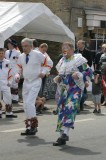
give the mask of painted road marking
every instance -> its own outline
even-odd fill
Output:
[[[94,118],[88,118],[90,119],[86,119],[76,120],[75,123],[83,122],[95,120]]]
[[[14,129],[1,131],[0,132],[6,133],[13,132],[22,131],[26,129],[24,128],[20,128],[18,129]]]
[[[25,128],[17,128],[19,129],[14,129],[8,130],[0,131],[2,133],[8,133],[21,131],[25,130]],[[76,120],[75,123],[77,123],[89,121],[96,120],[92,118],[88,118],[90,119],[86,119]]]

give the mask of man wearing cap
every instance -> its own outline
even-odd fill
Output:
[[[15,40],[11,39],[8,39],[7,44],[9,51],[8,49],[5,53],[5,58],[9,60],[10,60],[10,62],[12,69],[12,73],[13,79],[11,87],[12,101],[12,103],[18,103],[19,98],[18,93],[18,85],[15,81],[14,77],[17,72],[17,68],[16,67],[18,60],[20,54],[21,54],[19,50],[15,49],[17,48],[17,44]]]
[[[35,102],[39,92],[41,86],[42,80],[43,77],[47,74],[48,74],[52,66],[50,67],[48,67],[48,63],[47,65],[45,54],[44,56],[41,52],[34,50],[33,49],[33,44],[32,40],[28,38],[24,38],[21,43],[23,50],[23,51],[22,55],[19,56],[19,60],[17,65],[19,69],[17,74],[15,75],[15,79],[18,84],[20,78],[20,74],[22,73],[23,70],[24,83],[23,84],[23,93],[22,91],[23,96],[23,100],[24,110],[26,115],[26,119],[25,122],[26,128],[25,132],[22,132],[21,135],[35,135],[36,131],[37,133],[38,121],[36,115],[36,113]]]

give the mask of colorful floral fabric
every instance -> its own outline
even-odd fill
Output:
[[[74,128],[74,124],[75,118],[79,109],[81,94],[81,89],[77,86],[76,85],[71,75],[67,75],[66,77],[62,77],[63,86],[61,86],[61,93],[60,98],[58,104],[58,118],[57,127],[56,131],[61,131],[63,126],[67,127]]]
[[[87,63],[86,59],[79,54],[75,55],[74,55],[69,59],[62,58],[57,65],[56,68],[61,78],[60,89],[60,93],[58,103],[58,118],[57,127],[56,131],[61,131],[63,126],[67,127],[74,128],[74,124],[75,118],[80,107],[80,100],[84,89],[85,83],[85,81],[92,78],[92,71],[87,64]],[[76,80],[72,78],[72,74],[74,73],[76,72],[78,76],[78,80]]]

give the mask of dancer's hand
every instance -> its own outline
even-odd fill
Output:
[[[44,73],[40,73],[39,76],[40,78],[44,78],[45,76],[45,74]]]
[[[16,81],[14,82],[19,83],[20,79],[21,78],[18,78],[14,80]]]
[[[11,87],[11,84],[8,82],[7,86],[10,87]]]
[[[18,74],[16,74],[15,77],[15,82],[18,83],[19,83],[20,79],[20,75]]]
[[[78,80],[79,78],[77,73],[76,72],[72,74],[73,79]]]
[[[85,84],[86,89],[89,85],[89,82],[87,80],[85,83]]]
[[[61,81],[61,80],[60,76],[57,76],[53,79],[55,83],[60,83]]]

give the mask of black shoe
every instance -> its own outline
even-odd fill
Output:
[[[97,113],[101,113],[101,109],[98,109]]]
[[[54,115],[57,115],[58,113],[57,109],[56,111],[55,109],[53,112]]]
[[[2,118],[2,114],[0,114],[0,118]]]
[[[36,115],[39,115],[41,113],[37,111],[36,110]]]
[[[67,136],[67,135],[63,133],[61,137],[62,140],[69,141],[69,136]]]
[[[58,138],[56,142],[53,143],[53,146],[59,146],[67,144],[66,143],[66,141],[61,139],[61,138],[62,137]]]
[[[80,111],[83,111],[84,109],[84,102],[80,102]]]
[[[44,106],[42,110],[45,111],[50,109]]]
[[[14,100],[12,100],[12,104],[18,104],[18,101]]]
[[[17,118],[17,115],[12,115],[14,114],[10,115],[6,115],[6,118]]]
[[[93,113],[97,113],[98,112],[97,109],[94,109]]]
[[[41,111],[36,111],[36,115],[39,115],[44,113]]]
[[[26,131],[21,133],[21,135],[28,135],[30,131],[30,129],[26,129]]]
[[[26,131],[21,133],[22,136],[35,135],[36,133],[37,132],[38,132],[37,128],[32,128],[34,129],[30,128],[32,129],[26,129]]]

